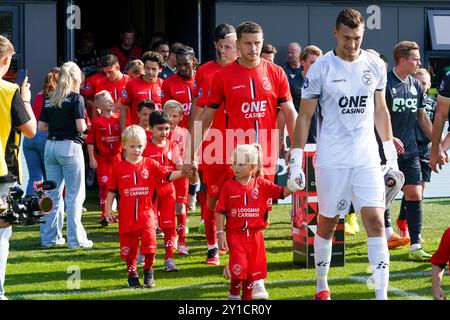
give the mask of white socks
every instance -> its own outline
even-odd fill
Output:
[[[376,300],[388,300],[387,294],[389,279],[389,254],[388,249],[387,242],[385,237],[372,237],[367,239],[368,249],[368,256],[374,281]]]
[[[394,231],[392,227],[387,227],[389,228],[385,228],[386,239],[389,240],[395,232]]]
[[[318,293],[322,291],[329,291],[327,277],[330,265],[332,253],[332,240],[327,240],[322,238],[316,234],[314,240],[314,250],[315,264],[317,284],[316,287],[316,292]]]

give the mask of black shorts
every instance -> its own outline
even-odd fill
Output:
[[[431,176],[432,170],[428,160],[422,159],[420,159],[420,163],[422,179],[423,182],[430,182],[431,180]]]
[[[422,183],[422,175],[420,163],[418,155],[413,157],[405,159],[399,159],[398,162],[399,167],[400,171],[404,174],[405,178],[405,182],[404,185],[421,185]]]

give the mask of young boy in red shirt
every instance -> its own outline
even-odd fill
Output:
[[[281,199],[293,193],[286,187],[278,186],[262,177],[261,147],[257,144],[250,145],[238,145],[234,151],[232,169],[235,177],[226,182],[221,192],[216,209],[217,230],[219,250],[229,250],[230,255],[229,264],[231,282],[228,300],[250,300],[252,296],[253,282],[265,278],[267,274],[267,267],[264,240],[262,231],[265,227],[264,216],[267,210],[267,202],[268,198]],[[225,218],[227,222],[226,227],[226,238],[224,228]],[[242,286],[242,298],[240,294]]]
[[[148,143],[146,150],[147,157],[156,160],[161,165],[169,169],[181,168],[182,162],[177,143],[169,140],[170,126],[171,120],[168,114],[162,110],[156,110],[150,114],[150,129],[152,133],[152,137]],[[165,254],[165,262],[164,267],[165,271],[179,271],[173,260],[173,253],[176,241],[175,217],[176,197],[174,183],[163,180],[157,181],[156,198],[154,208],[155,212],[159,212],[160,222],[160,226],[164,234]]]
[[[182,177],[182,173],[161,165],[153,159],[142,157],[142,153],[146,145],[146,135],[144,130],[135,124],[126,128],[122,134],[122,145],[126,152],[126,158],[115,166],[108,185],[108,192],[106,208],[106,217],[109,222],[114,218],[112,212],[112,204],[116,196],[120,196],[119,209],[119,234],[121,258],[126,261],[128,272],[128,285],[135,288],[140,286],[136,264],[138,247],[140,241],[140,249],[145,258],[144,273],[144,287],[151,287],[155,286],[153,266],[156,250],[156,218],[153,208],[152,197],[158,183],[163,180],[168,182]]]
[[[111,169],[117,163],[121,160],[121,154],[122,150],[121,141],[121,132],[119,119],[113,116],[114,106],[114,101],[108,91],[101,91],[94,96],[95,107],[101,110],[101,114],[93,120],[86,142],[89,158],[89,164],[92,169],[97,170],[97,175],[99,190],[99,200],[102,211],[102,216],[99,222],[102,226],[107,226],[106,215],[106,199],[108,191],[107,187]]]
[[[189,185],[189,180],[185,178],[186,179],[180,179],[174,182],[176,193],[176,208],[175,212],[177,219],[178,251],[178,255],[188,255],[188,249],[186,245],[187,221],[187,209]],[[175,100],[168,100],[164,105],[163,109],[169,116],[171,120],[169,140],[173,142],[177,143],[182,160],[185,161],[188,131],[185,127],[180,127],[179,124],[183,117],[184,110],[182,104]]]

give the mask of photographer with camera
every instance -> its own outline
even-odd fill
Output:
[[[9,83],[3,79],[10,66],[12,57],[14,54],[14,47],[6,37],[0,36],[0,117],[2,124],[0,127],[0,215],[7,209],[7,205],[6,200],[8,196],[10,188],[18,176],[20,183],[19,160],[19,150],[20,134],[16,129],[24,133],[28,138],[32,138],[36,132],[36,120],[32,111],[30,99],[31,99],[30,85],[26,76],[20,88],[15,84]],[[6,264],[9,251],[9,239],[12,233],[12,229],[9,223],[0,217],[0,300],[6,300],[3,286],[5,278]]]

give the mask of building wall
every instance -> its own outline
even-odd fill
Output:
[[[42,86],[43,80],[48,71],[57,65],[57,28],[56,3],[25,3],[24,8],[24,19],[23,23],[24,31],[24,67],[28,69],[29,79],[31,86],[33,97],[41,90]]]

